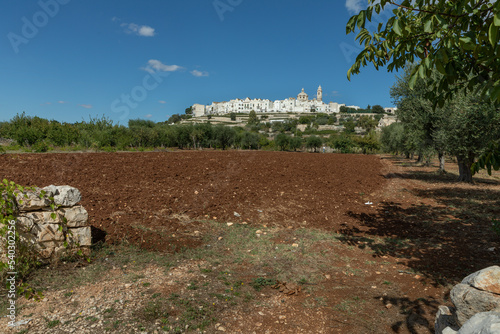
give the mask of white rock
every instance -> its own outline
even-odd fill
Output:
[[[57,192],[57,187],[53,185],[49,185],[49,186],[42,188],[41,190],[45,191],[45,195],[48,197],[53,197]]]
[[[65,239],[63,231],[60,230],[60,225],[56,224],[38,224],[33,227],[31,232],[35,235],[36,239],[35,238],[36,242],[61,241]]]
[[[456,319],[455,323],[462,325],[477,313],[493,311],[500,311],[500,295],[498,295],[477,289],[467,284],[456,284],[450,292],[451,299],[456,308]]]
[[[75,243],[81,246],[91,246],[91,228],[92,227],[88,226],[87,227],[73,228],[69,228],[68,231],[67,236],[68,242],[73,243]]]
[[[480,290],[500,294],[500,266],[492,266],[487,268],[483,269],[472,274],[463,279],[462,284],[467,284]]]
[[[69,208],[61,209],[67,221],[67,226],[70,227],[82,227],[87,226],[88,218],[88,213],[86,209],[82,206],[76,206]]]
[[[48,195],[43,196],[40,198],[41,193],[41,189],[37,188],[34,191],[28,190],[23,193],[19,192],[16,192],[16,200],[18,207],[20,211],[31,211],[38,210],[50,207],[50,200],[48,199]]]
[[[500,333],[500,313],[496,312],[484,312],[482,313],[478,313],[468,320],[458,332],[458,334],[496,334]]]
[[[65,207],[70,207],[76,205],[81,199],[81,194],[79,190],[73,187],[67,185],[63,186],[55,186],[51,185],[42,189],[52,193],[53,193],[54,200],[55,204]]]
[[[25,215],[19,215],[16,220],[16,225],[23,228],[23,229],[27,232],[31,231],[34,225],[34,223],[33,218],[24,216]]]

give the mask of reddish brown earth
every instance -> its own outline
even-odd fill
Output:
[[[109,243],[127,241],[148,249],[167,251],[204,245],[202,235],[207,235],[205,220],[244,223],[268,230],[277,228],[275,243],[291,243],[289,232],[303,227],[338,232],[345,247],[332,250],[338,260],[335,266],[346,270],[324,268],[325,281],[320,281],[312,294],[301,293],[285,300],[278,292],[267,290],[261,298],[275,307],[276,312],[266,320],[259,320],[259,308],[227,310],[222,313],[225,325],[232,332],[249,332],[244,329],[261,322],[261,327],[252,327],[258,333],[298,332],[351,333],[433,333],[433,319],[438,306],[447,302],[450,287],[472,272],[498,263],[500,248],[499,236],[491,231],[492,219],[500,217],[500,179],[498,174],[490,177],[480,174],[475,185],[455,184],[454,164],[446,164],[452,174],[436,175],[437,166],[421,167],[404,159],[375,156],[266,152],[203,152],[39,154],[0,155],[0,176],[24,185],[46,186],[50,184],[75,186],[82,192],[82,204],[88,209],[96,241],[103,238]],[[274,317],[278,312],[291,320],[286,326]],[[242,275],[253,275],[241,267]],[[317,306],[309,308],[310,301],[316,301]]]
[[[5,155],[0,158],[2,176],[19,184],[43,187],[51,184],[60,185],[70,185],[79,189],[82,194],[82,205],[89,211],[90,221],[93,226],[106,232],[106,242],[126,241],[145,245],[154,249],[169,247],[174,243],[178,245],[190,245],[199,243],[196,239],[171,238],[171,234],[182,230],[186,219],[210,219],[258,224],[311,227],[337,231],[345,223],[351,223],[355,221],[351,214],[366,214],[376,212],[369,206],[364,205],[364,199],[371,199],[370,194],[384,186],[387,182],[381,171],[383,165],[378,157],[357,155],[309,154],[266,152],[164,152],[158,153],[123,153],[37,154]]]

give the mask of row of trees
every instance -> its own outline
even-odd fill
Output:
[[[348,153],[361,151],[365,153],[376,153],[380,147],[377,134],[373,130],[363,137],[354,135],[354,121],[351,128],[347,127],[343,133],[333,132],[327,139],[316,135],[305,135],[301,132],[296,130],[297,120],[281,123],[273,123],[272,128],[277,131],[274,140],[270,140],[266,135],[259,131],[259,125],[248,125],[244,128],[219,125],[212,125],[208,123],[171,125],[166,122],[155,123],[149,120],[129,120],[128,127],[115,124],[109,119],[103,116],[76,123],[61,123],[57,121],[28,116],[24,113],[15,116],[10,122],[0,123],[0,137],[14,139],[17,145],[39,152],[46,152],[50,146],[65,148],[129,150],[130,149],[177,147],[183,149],[217,148],[222,149],[232,148],[241,149],[271,149],[296,151],[305,148],[317,152],[319,148],[325,145],[332,147],[343,153]]]
[[[213,148],[226,149],[230,147],[240,149],[259,149],[298,150],[304,147],[316,152],[322,145],[327,145],[346,153],[353,152],[359,149],[365,152],[376,152],[379,147],[376,134],[372,131],[369,135],[362,137],[354,136],[354,123],[340,135],[335,132],[328,138],[324,138],[314,135],[302,137],[302,132],[296,130],[297,120],[281,123],[275,123],[271,125],[277,134],[272,141],[264,134],[259,131],[259,125],[249,125],[245,128],[219,125],[214,126],[209,123],[171,125],[166,122],[155,123],[149,120],[129,120],[128,127],[115,124],[109,119],[103,116],[76,123],[61,123],[57,121],[28,116],[24,113],[17,115],[9,122],[0,123],[0,137],[14,139],[18,145],[40,152],[47,151],[50,146],[61,147],[71,147],[85,149],[113,149],[122,150],[146,148],[161,148],[172,147],[197,149],[202,148]]]
[[[339,109],[340,113],[368,113],[383,114],[385,113],[385,109],[381,106],[380,105],[376,105],[372,106],[368,105],[367,108],[363,109],[359,109],[345,106],[341,106]]]
[[[18,145],[40,151],[46,151],[49,145],[61,147],[72,146],[101,149],[107,147],[122,150],[137,148],[168,147],[191,148],[220,148],[225,149],[231,146],[246,149],[257,149],[268,144],[267,139],[256,133],[252,133],[240,128],[236,129],[223,126],[213,126],[209,124],[179,125],[169,125],[165,123],[157,123],[147,120],[130,120],[127,127],[121,125],[113,124],[113,121],[105,117],[99,118],[92,118],[88,121],[73,123],[61,123],[57,121],[28,116],[23,113],[14,117],[10,122],[0,123],[0,137],[14,139]]]
[[[305,145],[306,149],[316,152],[322,147],[327,146],[332,148],[341,153],[355,153],[360,152],[364,154],[371,153],[376,153],[380,151],[381,147],[378,136],[374,130],[364,136],[356,136],[344,131],[341,133],[336,133],[326,138],[314,135],[304,138],[289,135],[284,133],[278,134],[275,138],[275,148],[283,151],[288,150],[297,150]]]
[[[419,160],[428,160],[437,153],[440,159],[440,171],[444,173],[444,159],[445,153],[456,157],[460,173],[459,181],[472,182],[471,168],[477,157],[487,149],[491,141],[500,138],[500,113],[494,103],[481,96],[479,91],[480,87],[466,93],[464,89],[456,91],[454,100],[445,102],[442,107],[433,107],[432,102],[427,97],[429,82],[442,75],[434,72],[431,77],[426,79],[419,78],[411,90],[410,85],[411,74],[413,70],[413,66],[408,66],[391,90],[391,95],[399,107],[397,112],[402,124],[394,124],[384,129],[381,140],[386,149],[395,152],[403,152],[408,156],[416,151]]]

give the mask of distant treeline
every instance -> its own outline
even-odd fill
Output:
[[[203,124],[169,125],[163,122],[158,123],[148,120],[129,120],[128,126],[113,124],[113,121],[105,117],[90,117],[89,121],[83,121],[75,123],[62,123],[57,121],[28,116],[24,113],[16,115],[10,122],[0,123],[0,137],[16,140],[17,144],[23,147],[30,147],[43,152],[50,146],[62,147],[75,146],[86,149],[92,149],[115,148],[119,150],[126,150],[136,148],[165,148],[169,147],[188,148],[218,148],[225,149],[234,145],[239,148],[247,149],[257,149],[261,146],[269,144],[265,137],[255,133],[248,132],[241,128],[237,129],[219,125]]]
[[[342,113],[370,113],[383,114],[385,113],[385,109],[381,106],[380,105],[376,105],[372,106],[368,105],[367,108],[363,109],[359,108],[358,109],[345,106],[341,106],[339,110],[341,114]]]
[[[377,152],[380,147],[377,133],[372,130],[365,136],[354,136],[354,123],[351,119],[345,123],[345,131],[341,133],[332,130],[316,131],[317,123],[331,123],[337,119],[321,116],[282,123],[256,123],[238,127],[231,127],[224,125],[213,125],[209,123],[189,124],[170,124],[166,122],[155,122],[148,120],[129,120],[128,126],[113,124],[112,120],[103,116],[74,123],[67,123],[30,116],[23,113],[17,115],[8,122],[0,122],[0,137],[15,140],[8,149],[14,150],[18,149],[37,152],[46,152],[56,147],[63,150],[80,150],[90,149],[107,151],[120,150],[135,150],[165,148],[196,149],[206,148],[221,149],[236,148],[234,149],[299,150],[306,148],[316,152],[321,146],[329,146],[340,152]],[[313,122],[303,133],[297,129],[297,124]]]

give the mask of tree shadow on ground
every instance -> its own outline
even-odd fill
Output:
[[[391,305],[399,308],[401,314],[405,315],[405,321],[398,321],[391,325],[393,332],[397,333],[401,332],[402,328],[406,328],[412,334],[422,333],[422,331],[426,329],[430,333],[434,333],[434,324],[428,320],[428,316],[436,314],[440,305],[440,302],[434,298],[430,297],[413,300],[406,297],[399,298],[383,296],[378,296],[374,299],[381,300],[384,305]]]
[[[435,172],[417,171],[413,171],[406,173],[390,173],[383,176],[388,179],[395,178],[415,180],[422,181],[435,184],[456,184],[459,175],[452,173],[447,173],[441,174],[436,171]],[[476,184],[481,184],[500,185],[500,181],[474,176],[472,181]]]
[[[500,253],[500,237],[492,231],[492,222],[500,213],[499,199],[500,191],[468,191],[470,198],[465,194],[458,196],[443,189],[425,191],[426,197],[449,195],[443,199],[445,206],[435,207],[423,204],[413,205],[404,209],[400,203],[383,202],[375,214],[347,212],[349,216],[355,218],[361,226],[370,228],[362,232],[358,228],[345,226],[340,230],[342,234],[340,241],[362,248],[370,248],[376,256],[390,255],[401,259],[408,266],[432,280],[434,284],[455,283],[474,270],[479,270],[498,261],[498,253]],[[483,200],[474,200],[476,197]]]
[[[435,287],[442,287],[456,284],[469,274],[481,269],[497,264],[500,253],[500,235],[493,231],[493,221],[500,217],[500,191],[496,190],[476,188],[458,189],[451,186],[428,190],[413,190],[414,195],[424,198],[434,198],[439,205],[416,204],[409,206],[394,202],[382,202],[376,213],[372,214],[348,212],[348,215],[358,221],[357,227],[344,225],[340,232],[340,241],[359,248],[371,250],[374,257],[390,256],[398,258],[399,262],[409,267],[415,273],[421,275],[424,280]],[[425,325],[421,313],[425,304],[427,311],[437,312],[437,301],[430,299],[410,301],[406,298],[390,301],[404,313],[408,309],[412,310],[406,317],[406,322],[393,324],[393,331],[398,332],[400,327],[405,326],[412,333],[416,333],[416,329],[411,329],[412,324],[431,328],[432,324]]]
[[[388,179],[393,178],[416,180],[437,184],[453,184],[457,182],[458,176],[455,172],[440,173],[438,169],[440,167],[435,164],[431,164],[428,166],[434,169],[431,171],[414,171],[416,170],[405,171],[401,173],[390,173],[383,176]],[[382,157],[381,160],[388,160],[396,166],[404,168],[424,167],[422,163],[418,163],[405,158],[399,157],[391,156],[389,157]],[[483,171],[473,177],[474,184],[483,184],[500,185],[500,181],[488,178],[482,177],[481,173],[486,173]]]

